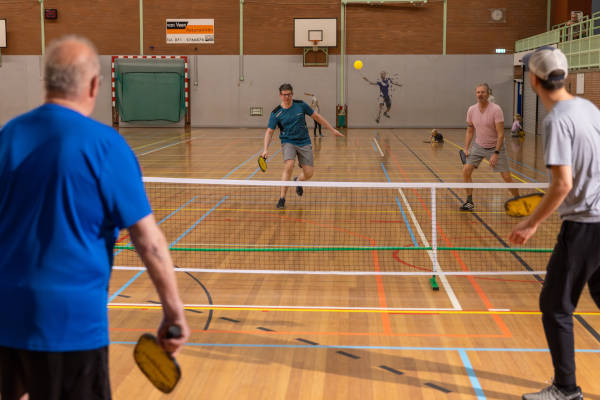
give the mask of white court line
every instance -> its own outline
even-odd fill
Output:
[[[159,148],[150,150],[146,152],[137,155],[137,157],[144,156],[148,154],[168,148],[172,146],[190,141],[195,139],[197,138],[191,138],[187,139],[176,142],[163,146]]]
[[[311,271],[277,270],[241,269],[226,269],[204,268],[174,268],[175,272],[219,273],[232,274],[252,274],[275,275],[328,275],[351,276],[428,276],[436,275],[437,276],[499,276],[522,275],[544,275],[547,271],[459,271],[445,272],[440,270],[436,271],[420,272],[421,271],[402,272],[396,271],[392,272],[378,271],[338,271],[316,270]],[[145,267],[123,266],[114,266],[112,270],[121,270],[134,271],[145,270]]]
[[[354,182],[347,181],[345,182],[327,181],[287,181],[239,180],[207,179],[156,177],[151,177],[143,176],[143,182],[154,183],[197,184],[227,186],[273,186],[277,187],[286,186],[321,187],[334,188],[380,188],[384,189],[411,188],[420,188],[461,189],[470,188],[479,189],[483,188],[488,189],[506,189],[510,188],[523,189],[544,189],[549,187],[549,183],[545,182],[535,183],[501,183],[497,182],[481,183],[449,182]]]
[[[488,310],[488,311],[493,312],[508,312],[512,310],[508,309],[503,309],[495,308],[491,308],[489,309]]]
[[[402,189],[398,189],[403,201],[406,206],[414,225],[425,247],[429,247],[429,244],[412,210],[412,209],[403,192]],[[452,288],[444,274],[439,275],[441,283],[444,287],[453,306],[457,310],[463,310]],[[432,262],[434,271],[438,271],[443,272],[436,258],[431,250],[428,250],[427,252]]]
[[[184,304],[183,307],[204,307],[214,309],[242,308],[247,309],[290,309],[313,310],[350,310],[379,311],[435,311],[457,311],[452,308],[393,308],[371,307],[353,307],[331,306],[296,306],[274,305],[226,305],[204,304]],[[109,303],[108,306],[140,307],[151,308],[161,308],[162,304],[150,303],[119,303]]]
[[[382,158],[383,156],[384,158],[384,154],[376,138],[373,138],[373,142],[374,141],[379,152]]]

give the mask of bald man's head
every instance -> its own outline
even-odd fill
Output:
[[[52,98],[61,98],[75,100],[89,88],[91,80],[100,73],[100,67],[99,58],[94,45],[88,40],[80,36],[69,35],[56,40],[51,43],[47,50],[44,63],[44,80],[47,97]]]

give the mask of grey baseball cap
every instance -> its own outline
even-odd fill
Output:
[[[565,79],[568,75],[568,63],[565,54],[559,49],[549,46],[544,46],[539,48],[535,51],[526,55],[522,60],[527,69],[534,73],[538,77],[543,80],[552,80],[556,81]],[[550,74],[554,72],[562,72],[561,75],[550,78]]]

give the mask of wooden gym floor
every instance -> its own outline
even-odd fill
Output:
[[[180,272],[178,280],[183,300],[189,306],[187,317],[193,331],[190,341],[178,357],[182,370],[182,380],[170,398],[189,399],[515,399],[525,392],[540,390],[551,379],[552,370],[538,310],[539,281],[532,276],[504,277],[447,277],[455,297],[454,301],[445,288],[432,292],[426,276],[352,276],[254,275]],[[444,130],[445,145],[427,145],[428,131],[416,129],[349,129],[346,138],[335,138],[325,131],[326,137],[314,140],[315,181],[461,182],[457,151],[464,143],[464,130]],[[180,129],[139,128],[120,130],[139,158],[145,176],[230,179],[279,180],[281,172],[281,154],[274,155],[266,174],[256,173],[256,154],[262,147],[263,129],[196,129],[186,136]],[[146,272],[114,270],[110,287],[111,380],[115,399],[150,399],[168,398],[152,387],[136,368],[132,356],[133,345],[142,332],[154,332],[161,317],[156,296]],[[581,298],[575,323],[576,357],[578,382],[588,399],[600,399],[600,383],[596,378],[600,357],[600,314],[586,291]],[[517,182],[547,182],[540,136],[522,139],[506,137],[513,176]],[[474,173],[474,182],[500,182],[500,177],[484,164]],[[385,305],[396,310],[381,312],[381,290],[385,290]],[[270,146],[271,155],[280,149],[278,139]],[[510,228],[510,224],[500,231],[505,241]],[[461,304],[460,311],[453,308],[453,301]],[[457,227],[441,226],[453,233]],[[210,215],[201,223],[210,223]]]

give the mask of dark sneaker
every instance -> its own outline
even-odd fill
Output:
[[[578,386],[575,392],[569,394],[565,394],[553,384],[545,388],[539,392],[534,393],[524,394],[522,397],[523,400],[583,400],[583,396],[580,388]]]
[[[380,118],[379,117],[376,119],[376,123],[379,123],[380,122]]]
[[[281,209],[285,208],[285,198],[280,198],[278,202],[276,207],[278,208],[276,209]]]
[[[471,201],[467,200],[460,208],[461,211],[472,211],[474,208],[474,203]]]
[[[297,186],[296,188],[296,192],[298,196],[302,196],[303,194],[303,187],[301,186]],[[296,177],[292,180],[297,181],[298,179],[298,177]]]

